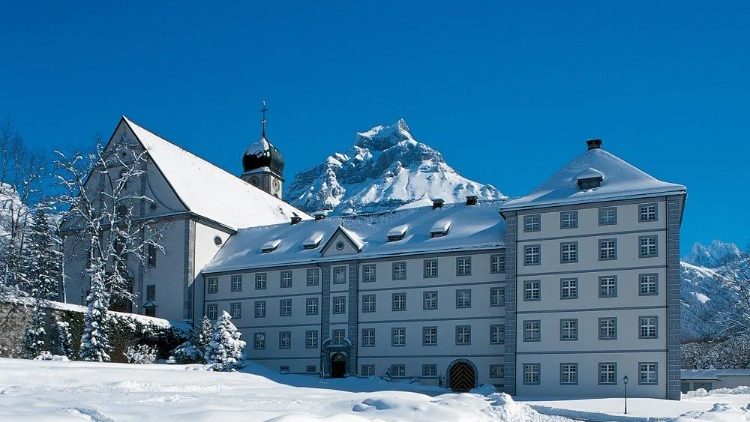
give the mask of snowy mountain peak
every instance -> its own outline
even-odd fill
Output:
[[[442,198],[447,203],[463,202],[467,195],[476,195],[479,200],[505,199],[504,195],[491,185],[485,185],[464,178],[446,163],[441,153],[427,145],[414,139],[405,121],[400,119],[393,124],[376,126],[367,131],[357,133],[355,144],[347,153],[335,153],[326,158],[323,163],[296,175],[286,195],[287,200],[294,206],[310,212],[325,210],[338,214],[384,211],[406,206],[430,205],[432,198]]]
[[[743,253],[738,246],[732,243],[725,242],[718,240],[713,240],[710,245],[706,246],[700,243],[696,242],[691,251],[683,260],[694,265],[710,268],[717,268],[729,262],[742,257]]]

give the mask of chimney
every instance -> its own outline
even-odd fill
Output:
[[[319,221],[325,219],[326,217],[325,213],[319,212],[317,213],[315,213],[314,216],[315,221]]]
[[[597,149],[601,149],[602,141],[601,139],[592,139],[586,141],[587,147],[588,150]]]
[[[468,195],[466,198],[466,205],[470,206],[472,205],[476,205],[478,200],[477,196],[475,195]]]
[[[291,218],[291,224],[294,225],[302,221],[302,218],[295,213]]]
[[[443,208],[442,207],[444,203],[444,200],[440,198],[436,198],[434,199],[433,200],[433,209],[439,208]]]

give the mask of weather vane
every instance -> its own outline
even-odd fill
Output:
[[[265,138],[266,136],[266,113],[268,109],[265,98],[262,101],[262,106],[260,110],[262,114],[262,137]]]

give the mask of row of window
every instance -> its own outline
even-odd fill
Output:
[[[406,377],[406,365],[402,363],[396,363],[389,366],[386,371],[386,375],[393,377]],[[422,363],[421,377],[426,378],[434,378],[438,377],[438,370],[436,364],[428,363]],[[489,378],[504,378],[504,368],[502,364],[491,364],[489,367]],[[362,364],[360,368],[360,376],[375,376],[375,364]]]
[[[472,307],[472,289],[457,289],[455,293],[455,309],[466,309]],[[438,310],[438,291],[425,291],[422,298],[423,310]],[[490,306],[504,306],[505,300],[505,287],[492,287],[489,292],[490,296]],[[392,293],[391,311],[407,311],[406,292]],[[376,294],[368,294],[361,297],[361,312],[366,313],[376,312],[377,308]],[[332,314],[343,314],[347,313],[346,301],[347,295],[332,296]],[[279,314],[283,317],[292,316],[292,298],[279,299]],[[319,315],[319,297],[306,298],[306,315]],[[255,300],[254,305],[254,318],[265,318],[267,314],[267,300]],[[234,319],[242,318],[242,307],[240,302],[231,302],[230,307],[230,316]],[[208,304],[206,308],[206,316],[211,319],[216,319],[218,314],[218,304]]]
[[[638,383],[642,385],[653,385],[658,384],[658,363],[654,362],[641,362],[637,363]],[[617,366],[617,362],[599,362],[598,365],[597,383],[601,385],[615,385],[618,383]],[[559,366],[559,383],[562,385],[574,385],[578,384],[579,376],[579,368],[578,363],[561,363]],[[523,384],[528,385],[536,385],[540,384],[541,374],[541,363],[525,363],[523,366]]]
[[[618,293],[618,276],[614,275],[599,276],[597,289],[599,298],[610,298],[617,297]],[[640,274],[638,284],[638,296],[652,296],[658,294],[658,274],[652,273],[647,274]],[[579,295],[579,282],[578,278],[562,278],[560,281],[560,299],[578,299]],[[523,282],[523,301],[541,301],[541,280],[527,280]]]
[[[658,338],[658,316],[638,316],[638,338],[643,339],[654,339]],[[559,326],[559,337],[560,341],[577,341],[579,338],[579,320],[576,318],[560,319]],[[613,340],[617,339],[617,317],[603,317],[598,319],[598,340]],[[540,342],[542,334],[541,329],[541,320],[523,320],[523,342]]]
[[[470,276],[472,271],[472,257],[456,257],[456,276]],[[423,264],[423,278],[437,278],[439,273],[438,264],[438,259],[424,259]],[[490,273],[495,274],[505,273],[505,254],[493,254],[490,258]],[[392,263],[392,280],[405,280],[407,276],[407,262],[401,261]],[[343,284],[347,282],[347,266],[333,266],[332,271],[332,284]],[[376,264],[367,264],[362,266],[362,282],[376,282]],[[307,269],[306,280],[306,286],[318,286],[320,282],[320,269],[316,268]],[[280,288],[293,288],[292,270],[280,271]],[[255,290],[263,290],[267,288],[268,280],[268,273],[264,272],[255,273]],[[243,275],[232,275],[231,280],[231,292],[240,292],[243,288]],[[218,277],[207,277],[207,294],[218,294]]]
[[[648,204],[642,204],[638,206],[638,222],[651,222],[658,221],[658,206],[655,202]],[[560,229],[570,229],[579,227],[578,210],[564,211],[560,212]],[[600,226],[617,224],[617,207],[603,207],[599,209],[599,216],[598,221]],[[523,221],[523,228],[524,232],[534,232],[541,231],[541,214],[525,215]]]
[[[638,245],[638,256],[642,258],[658,257],[658,235],[650,235],[648,236],[639,236]],[[617,239],[612,238],[610,239],[599,239],[598,256],[598,261],[617,260]],[[560,263],[575,263],[579,261],[579,246],[577,241],[560,242]],[[524,265],[541,265],[541,245],[524,245]]]

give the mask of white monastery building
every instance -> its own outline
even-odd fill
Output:
[[[680,399],[679,231],[686,194],[685,186],[659,181],[601,148],[601,140],[587,141],[587,149],[527,196],[503,201],[479,201],[470,195],[464,203],[447,204],[435,197],[433,205],[366,215],[310,216],[282,201],[284,162],[280,152],[266,138],[264,116],[262,137],[246,149],[240,178],[222,170],[123,117],[109,141],[147,152],[146,170],[136,188],[155,202],[140,207],[140,214],[165,226],[164,253],[152,251],[146,263],[128,263],[137,299],[129,311],[176,320],[197,321],[205,315],[212,319],[227,310],[246,341],[245,357],[283,372],[312,374],[328,377],[376,375],[444,385],[462,392],[486,382],[512,394],[525,396],[620,397],[626,378],[631,396]],[[65,239],[66,298],[70,302],[83,303],[86,294],[85,257],[80,256],[80,240],[71,232]]]

